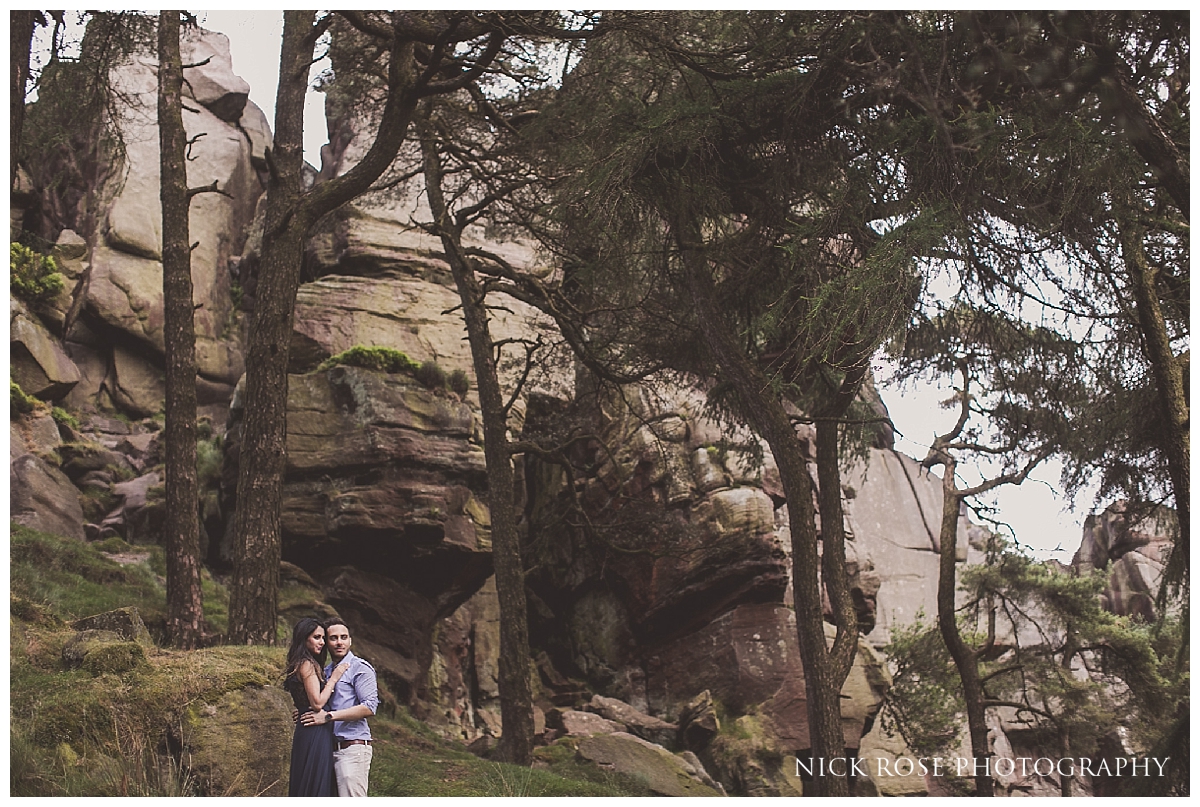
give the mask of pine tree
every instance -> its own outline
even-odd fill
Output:
[[[198,481],[196,462],[196,362],[189,226],[189,205],[192,194],[187,186],[186,157],[187,140],[182,119],[183,68],[180,53],[180,14],[174,11],[162,11],[158,23],[159,84],[158,115],[160,138],[160,193],[162,212],[162,251],[166,384],[165,419],[166,513],[165,524],[167,579],[167,634],[175,645],[189,649],[198,646],[202,638],[203,618],[199,556]]]

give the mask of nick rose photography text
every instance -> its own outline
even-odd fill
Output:
[[[1087,775],[1124,776],[1163,776],[1169,757],[1094,759],[1086,757],[1060,759],[1023,757],[980,760],[977,767],[975,759],[959,757],[950,758],[934,757],[909,758],[900,757],[893,760],[883,757],[876,758],[873,766],[871,759],[838,757],[830,759],[796,759],[796,777],[828,776],[838,777],[871,775],[882,776],[934,775],[976,776],[977,772],[986,775],[1010,776],[1019,771],[1021,776],[1057,774],[1061,776]]]

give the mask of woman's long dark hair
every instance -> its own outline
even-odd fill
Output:
[[[289,677],[297,672],[302,663],[307,660],[312,661],[316,668],[319,680],[324,684],[324,669],[326,653],[326,648],[322,647],[321,653],[315,655],[307,648],[307,640],[317,628],[323,628],[322,623],[313,617],[300,618],[294,627],[290,646],[288,651],[285,678]]]

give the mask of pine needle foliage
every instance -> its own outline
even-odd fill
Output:
[[[959,614],[960,629],[971,644],[984,645],[988,610],[995,609],[997,642],[981,665],[987,707],[1015,710],[1016,718],[1041,737],[1045,751],[1062,757],[1102,756],[1102,743],[1119,731],[1137,754],[1153,754],[1187,717],[1189,674],[1178,653],[1187,631],[1178,613],[1165,615],[1157,625],[1107,611],[1101,596],[1109,583],[1109,569],[1080,574],[1039,562],[997,538],[988,563],[966,568],[961,578],[966,602]],[[921,755],[947,755],[956,748],[964,722],[962,697],[958,674],[935,629],[919,620],[894,632],[885,650],[895,674],[882,719],[886,731],[902,736],[909,748]]]

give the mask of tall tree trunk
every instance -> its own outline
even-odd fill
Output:
[[[473,360],[483,424],[485,458],[488,480],[492,546],[500,613],[499,689],[503,730],[499,748],[500,760],[526,766],[532,762],[532,743],[534,731],[525,581],[514,500],[514,477],[503,396],[497,374],[484,292],[461,245],[461,228],[451,218],[442,192],[441,171],[437,147],[431,138],[422,137],[426,190],[434,222],[459,292]]]
[[[943,492],[943,507],[939,537],[940,558],[937,597],[939,631],[959,673],[966,707],[975,768],[976,796],[994,796],[993,782],[990,772],[990,757],[985,712],[983,687],[978,666],[977,653],[963,641],[957,624],[955,603],[957,535],[961,497],[955,483],[955,461],[948,451],[943,451],[941,459],[944,465]]]
[[[1186,574],[1189,564],[1190,514],[1190,411],[1184,386],[1182,368],[1171,347],[1170,340],[1160,302],[1157,282],[1158,270],[1147,259],[1143,244],[1144,232],[1136,222],[1136,210],[1131,210],[1123,216],[1126,220],[1119,223],[1123,259],[1134,297],[1143,346],[1156,386],[1166,429],[1162,442],[1172,486],[1179,523],[1179,531],[1170,565]]]
[[[304,100],[308,85],[308,68],[313,52],[312,34],[315,11],[285,11],[270,179],[265,204],[264,236],[254,318],[249,343],[235,519],[235,557],[229,609],[229,639],[231,643],[274,644],[276,639],[278,577],[281,554],[280,520],[282,479],[286,462],[288,359],[307,223],[294,213],[302,190]]]
[[[822,560],[822,575],[838,625],[844,625],[857,636],[858,621],[846,574],[844,517],[841,495],[840,454],[838,446],[840,423],[861,388],[868,366],[866,362],[862,362],[847,372],[833,398],[821,410],[821,415],[816,424],[816,443],[819,490],[818,503],[821,522]],[[857,648],[857,639],[844,643],[832,661],[843,681],[850,671]]]
[[[772,392],[768,378],[739,345],[715,305],[712,284],[703,267],[694,226],[686,230],[675,227],[684,262],[685,283],[708,349],[722,376],[735,386],[741,403],[741,413],[753,429],[766,440],[776,461],[788,505],[792,548],[793,585],[799,647],[804,668],[812,757],[827,762],[845,755],[845,745],[840,712],[840,690],[852,661],[857,634],[854,626],[838,625],[833,650],[826,647],[820,583],[817,572],[819,564],[812,481],[797,436],[780,398]],[[849,796],[847,777],[815,776],[813,782],[814,796]],[[845,567],[826,570],[831,578],[841,574],[844,589]]]
[[[25,97],[30,70],[30,56],[33,32],[40,16],[40,12],[33,10],[12,10],[10,14],[10,190],[14,188],[18,167],[18,161],[25,108]]]
[[[166,380],[165,401],[166,547],[167,637],[176,646],[193,649],[201,642],[203,621],[199,551],[198,486],[196,463],[196,363],[189,218],[189,199],[185,157],[186,141],[181,108],[182,67],[180,53],[180,19],[178,11],[162,11],[159,18],[158,41],[159,70],[158,115],[160,138],[160,196],[162,211],[162,254]]]
[[[498,53],[506,35],[496,29],[474,67],[440,83],[431,81],[438,76],[437,64],[423,66],[418,78],[413,43],[429,29],[418,20],[409,31],[405,15],[393,14],[389,43],[376,34],[380,46],[389,48],[387,97],[374,140],[362,160],[344,174],[302,193],[303,105],[314,48],[329,19],[313,24],[315,13],[288,11],[285,15],[273,150],[268,152],[272,175],[267,194],[263,246],[255,314],[246,366],[245,419],[242,428],[235,524],[235,567],[230,599],[230,641],[237,643],[271,644],[275,641],[279,563],[281,558],[280,512],[282,479],[286,464],[287,368],[305,238],[314,222],[367,191],[393,162],[403,143],[419,98],[457,89],[483,72]],[[443,32],[448,38],[455,35],[455,22]],[[440,58],[446,53],[439,46],[430,56]]]

